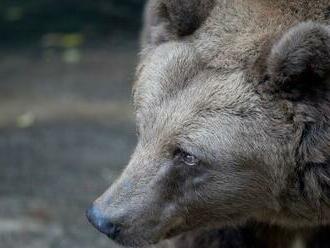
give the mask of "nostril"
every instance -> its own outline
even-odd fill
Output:
[[[117,235],[118,236],[120,232],[120,227],[116,225],[112,224],[111,225],[109,228],[109,232],[106,235],[111,239],[116,239]]]
[[[91,207],[87,209],[86,214],[87,218],[92,225],[102,233],[108,236],[109,238],[114,239],[119,235],[120,230],[119,226],[112,223],[109,218],[106,217],[99,209],[94,206],[91,206]]]

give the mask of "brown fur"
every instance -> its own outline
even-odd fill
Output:
[[[142,50],[134,90],[134,103],[136,108],[139,142],[129,164],[117,182],[95,202],[95,207],[122,229],[115,240],[123,245],[138,246],[155,243],[166,238],[202,228],[222,228],[217,231],[191,233],[170,242],[171,247],[194,247],[202,241],[205,247],[250,247],[259,242],[261,247],[288,247],[301,238],[307,245],[312,245],[322,226],[330,223],[330,164],[330,136],[329,132],[330,100],[329,84],[330,58],[329,0],[297,0],[291,1],[253,0],[151,0],[147,6],[142,42]],[[232,235],[239,237],[236,245],[227,240]]]

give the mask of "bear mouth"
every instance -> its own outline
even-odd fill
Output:
[[[178,233],[178,232],[176,228],[172,228],[166,232],[163,237],[163,239],[169,239],[179,234]]]
[[[173,238],[185,232],[186,232],[190,231],[186,229],[181,226],[174,226],[167,230],[160,240],[164,240]]]
[[[145,239],[142,237],[138,237],[135,239],[136,238],[125,239],[123,236],[118,238],[115,240],[112,239],[114,242],[122,246],[131,247],[136,247],[136,248],[149,246],[156,245],[162,241],[165,240],[173,238],[183,233],[184,231],[177,227],[173,227],[167,231],[162,236],[158,236],[158,238],[152,239]]]
[[[163,240],[165,240],[163,238],[159,239],[159,238],[152,239],[152,238],[143,237],[143,235],[139,234],[128,234],[122,233],[115,239],[110,238],[112,237],[107,237],[111,240],[118,245],[130,248],[139,248],[152,246],[157,244]]]

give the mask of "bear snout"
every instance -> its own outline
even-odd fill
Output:
[[[120,227],[117,225],[111,222],[110,218],[106,217],[98,208],[93,205],[92,206],[88,208],[86,212],[86,216],[89,221],[97,230],[106,235],[111,239],[115,240],[118,235],[119,235],[120,231]]]

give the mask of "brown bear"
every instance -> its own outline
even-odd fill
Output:
[[[147,4],[140,59],[133,90],[138,136],[138,143],[130,162],[120,177],[102,196],[97,199],[86,214],[95,227],[120,244],[133,247],[154,244],[187,232],[192,232],[160,245],[174,247],[296,247],[307,246],[325,238],[330,218],[330,99],[330,0],[150,0]]]

